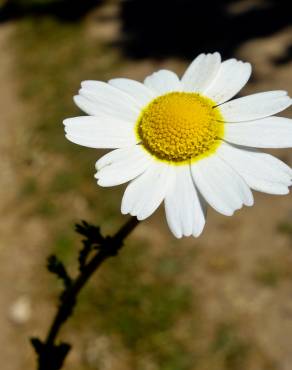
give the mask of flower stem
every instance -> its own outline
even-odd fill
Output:
[[[105,260],[111,257],[116,256],[123,245],[124,240],[133,230],[137,226],[139,222],[136,218],[132,217],[118,230],[114,236],[103,238],[99,244],[97,249],[87,263],[83,266],[78,275],[65,290],[60,299],[60,304],[50,327],[45,341],[43,342],[36,338],[32,339],[32,343],[38,355],[38,370],[58,370],[62,367],[64,360],[70,349],[70,345],[63,343],[56,345],[55,342],[62,326],[71,315],[76,304],[79,293],[89,279]],[[89,238],[89,243],[95,244],[93,235],[91,235],[92,240]],[[95,239],[99,239],[99,236]]]

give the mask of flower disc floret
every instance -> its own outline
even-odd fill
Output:
[[[144,148],[158,159],[176,163],[176,164],[183,163],[190,160],[197,160],[214,152],[221,142],[217,139],[223,138],[224,128],[223,118],[217,105],[212,100],[197,93],[179,92],[172,92],[156,98],[144,109],[137,122],[137,133],[140,141]]]

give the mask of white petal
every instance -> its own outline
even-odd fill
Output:
[[[84,112],[89,115],[96,116],[100,114],[101,112],[101,111],[94,102],[90,101],[82,96],[77,95],[73,97],[73,99],[76,105]]]
[[[287,118],[277,117],[270,117],[259,120],[228,124],[225,125],[225,133],[224,138],[225,140],[235,144],[254,147],[265,148],[281,148],[292,147],[292,120]]]
[[[244,204],[249,206],[253,204],[253,197],[250,189],[241,177],[228,165],[221,159],[217,155],[213,155],[197,162],[192,165],[191,168],[193,178],[199,190],[208,203],[217,211],[227,216],[231,216],[235,210],[239,209]]]
[[[199,236],[203,230],[205,223],[205,213],[206,209],[204,200],[200,199],[192,179],[189,165],[185,166],[178,166],[176,169],[176,178],[174,183],[165,198],[165,204],[166,218],[170,229],[177,238],[181,238],[183,236],[191,236],[189,235]]]
[[[65,130],[67,139],[77,144],[94,148],[119,148],[134,145],[137,141],[134,130],[131,123],[125,122],[105,116],[103,118],[90,116],[83,116],[79,117],[75,117],[64,120]]]
[[[168,191],[168,190],[175,178],[175,171],[174,166],[170,166],[164,163],[154,162],[144,173],[130,183],[126,189],[122,201],[121,212],[125,214],[129,213],[133,216],[137,216],[140,221],[150,216],[159,206],[164,199]]]
[[[140,82],[125,78],[115,78],[117,79],[113,79],[109,80],[109,84],[127,93],[133,97],[135,99],[143,106],[147,105],[148,104],[155,98],[157,94],[156,94],[150,89]]]
[[[222,142],[222,145],[217,149],[217,154],[239,173],[250,187],[255,190],[273,194],[288,194],[288,188],[291,184],[292,178],[292,169],[284,163],[271,155],[252,150],[248,148],[238,148]]]
[[[226,122],[239,122],[260,119],[265,117],[270,116],[282,111],[291,105],[291,99],[287,95],[287,91],[271,91],[269,92],[259,93],[236,99],[223,104],[220,106],[220,110]]]
[[[136,145],[128,148],[123,148],[115,150],[106,154],[96,163],[96,167],[98,171],[95,176],[98,180],[98,185],[103,186],[114,186],[122,184],[131,180],[135,178],[144,172],[153,162],[150,156],[142,149],[140,145]]]
[[[219,53],[214,53],[212,54],[200,54],[190,65],[182,77],[181,81],[183,86],[183,91],[190,91],[201,92],[205,90],[210,84],[216,76],[220,67],[221,58]]]
[[[97,116],[101,114],[105,114],[122,119],[135,122],[140,113],[142,105],[130,96],[122,91],[113,87],[106,83],[99,81],[85,81],[81,83],[82,87],[79,91],[79,96],[73,98],[78,107],[88,114],[91,115]]]
[[[247,82],[251,74],[251,67],[250,63],[244,63],[235,59],[230,59],[223,62],[220,67],[217,75],[213,82],[204,92],[204,94],[213,100],[218,104],[224,103],[230,99],[238,93],[244,86]]]
[[[154,91],[158,95],[164,94],[168,92],[175,91],[181,91],[182,89],[181,83],[178,77],[174,72],[167,70],[161,70],[159,71],[154,73],[146,78],[144,81],[145,86],[146,86]]]

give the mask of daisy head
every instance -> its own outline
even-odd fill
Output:
[[[92,148],[114,149],[99,159],[96,164],[97,172],[95,176],[100,186],[114,186],[129,182],[122,199],[121,213],[134,215],[140,220],[147,218],[164,202],[167,222],[175,237],[200,236],[205,224],[207,203],[221,214],[229,216],[244,205],[250,206],[254,203],[251,189],[272,194],[287,194],[292,181],[292,169],[275,157],[260,151],[255,148],[283,148],[292,146],[292,119],[273,116],[291,105],[291,100],[285,91],[270,91],[230,100],[243,88],[251,74],[251,64],[232,59],[222,62],[219,53],[199,55],[189,66],[181,79],[173,71],[161,70],[147,77],[143,83],[124,78],[111,79],[107,83],[99,81],[83,81],[78,95],[74,97],[75,104],[88,115],[64,120],[66,136],[72,142]]]

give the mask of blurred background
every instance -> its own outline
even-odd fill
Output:
[[[123,187],[102,189],[96,186],[93,176],[95,162],[103,152],[73,145],[65,140],[62,125],[63,118],[81,114],[71,101],[81,81],[88,79],[106,80],[115,77],[126,77],[140,80],[157,69],[170,68],[181,74],[191,59],[201,52],[221,51],[224,58],[233,56],[253,63],[253,78],[241,94],[273,89],[286,89],[292,95],[292,17],[290,0],[220,0],[208,2],[191,0],[0,0],[0,172],[0,348],[1,370],[23,370],[35,368],[35,356],[27,338],[34,335],[43,337],[53,314],[60,285],[46,270],[46,257],[54,252],[67,264],[72,274],[77,272],[76,260],[81,240],[74,233],[73,224],[81,219],[100,225],[105,233],[113,233],[126,219],[120,213],[120,204]],[[210,209],[206,229],[199,239],[188,238],[178,241],[168,232],[162,208],[137,228],[118,257],[106,263],[94,277],[82,294],[74,316],[62,332],[62,338],[74,345],[63,369],[81,370],[292,370],[292,196],[274,196],[257,193],[255,207],[242,209],[232,218],[221,216]],[[292,150],[272,152],[292,166]],[[292,117],[291,108],[284,115]]]

